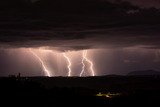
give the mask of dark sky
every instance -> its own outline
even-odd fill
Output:
[[[128,1],[135,5],[137,5],[143,7],[155,7],[159,8],[160,6],[160,0],[122,0],[124,1]],[[112,1],[117,1],[115,0],[109,0]]]
[[[160,6],[160,0],[125,0],[123,1],[128,1],[136,5],[144,7],[153,7],[151,6],[159,8]],[[37,0],[31,0],[35,2],[35,1],[39,1]],[[117,1],[115,0],[109,0],[112,1]]]
[[[88,50],[87,57],[93,62],[96,75],[117,74],[126,74],[131,71],[140,70],[146,70],[151,69],[160,70],[159,63],[160,65],[160,51],[159,53],[160,45],[160,10],[152,9],[147,9],[151,6],[159,7],[159,0],[127,0],[141,7],[148,7],[146,9],[142,9],[123,2],[119,3],[110,3],[96,0],[92,1],[83,1],[81,6],[75,2],[72,6],[72,0],[70,0],[71,3],[62,4],[57,1],[41,0],[42,1],[31,5],[17,6],[16,4],[8,5],[8,8],[1,8],[0,13],[1,18],[0,19],[0,62],[1,76],[12,74],[16,74],[20,71],[22,75],[36,76],[34,75],[44,75],[41,64],[38,60],[29,50],[29,48],[33,48],[34,52],[44,61],[45,65],[51,72],[57,76],[63,76],[67,75],[67,62],[62,53],[65,52],[67,56],[71,59],[72,64],[72,75],[79,75],[82,68],[82,54],[83,50]],[[85,61],[86,66],[85,70],[87,75],[90,75],[89,65]],[[53,4],[58,3],[57,7]]]
[[[145,7],[155,7],[159,8],[160,6],[160,0],[125,0],[128,1],[136,5],[137,5]]]

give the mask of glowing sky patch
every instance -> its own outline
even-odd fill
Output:
[[[89,76],[97,76],[113,74],[121,75],[125,75],[131,71],[148,70],[154,70],[158,71],[160,70],[159,61],[160,57],[159,56],[159,49],[146,49],[139,47],[127,47],[129,48],[117,49],[93,49],[74,51],[69,50],[59,51],[53,49],[45,48],[24,48],[6,49],[2,51],[0,55],[1,59],[0,67],[2,69],[0,73],[3,76],[12,75],[16,75],[20,72],[22,76],[78,76],[82,77]],[[16,59],[16,64],[15,62]]]

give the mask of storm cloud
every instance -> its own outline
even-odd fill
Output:
[[[134,46],[141,46],[145,48],[160,48],[160,42],[159,44],[160,36],[160,20],[159,22],[160,14],[160,10],[153,8],[143,9],[137,6],[133,5],[128,2],[122,2],[124,1],[117,2],[99,1],[95,0],[91,2],[92,1],[84,1],[80,2],[84,6],[83,8],[77,7],[78,4],[70,0],[63,5],[64,8],[60,7],[53,6],[53,3],[56,3],[60,5],[58,1],[44,0],[40,0],[24,7],[21,12],[18,10],[22,8],[21,6],[12,11],[12,10],[7,11],[7,10],[0,11],[1,16],[0,25],[0,40],[1,48],[5,48],[34,47],[43,47],[47,46],[61,51],[68,50],[75,50],[101,48],[120,48]],[[28,10],[27,6],[32,7],[33,10]],[[70,5],[70,9],[66,9],[65,7],[69,7]],[[90,3],[90,7],[86,7]],[[47,4],[50,3],[50,5]]]
[[[160,11],[158,2],[155,0],[93,0],[34,0],[34,3],[30,0],[0,0],[0,68],[1,69],[0,76],[6,76],[12,74],[16,75],[16,74],[20,73],[24,76],[44,76],[44,65],[54,76],[66,76],[68,72],[68,64],[64,55],[65,54],[69,57],[72,63],[72,76],[78,76],[83,67],[82,60],[85,51],[88,52],[87,56],[89,60],[93,61],[94,68],[96,76],[110,74],[126,74],[132,71],[154,69],[152,70],[160,71],[159,61],[160,63],[160,19]],[[91,65],[86,62],[86,76],[90,74],[88,67]]]
[[[27,30],[25,31],[21,30],[19,31],[13,30],[9,32],[1,32],[0,43],[1,41],[1,47],[40,47],[47,46],[54,47],[58,49],[71,50],[75,50],[93,48],[98,48],[123,47],[135,46],[140,45],[152,48],[160,48],[160,41],[159,43],[160,38],[159,33],[160,35],[160,27],[159,25],[151,26],[146,26],[142,25],[144,26],[130,26],[114,28],[98,29],[74,31],[71,28],[71,31],[66,31],[62,30],[62,31],[49,30],[43,31]]]

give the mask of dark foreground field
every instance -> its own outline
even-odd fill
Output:
[[[143,106],[147,105],[154,106],[160,105],[160,76],[106,76],[102,77],[82,77],[84,78],[74,77],[69,78],[67,77],[57,77],[53,78],[43,77],[0,77],[0,105],[9,106],[27,106],[29,107],[34,106],[38,107],[39,106],[45,106],[43,107],[52,106],[56,107],[59,106],[79,106],[83,107],[87,106],[92,107],[90,106],[98,107],[129,106]]]

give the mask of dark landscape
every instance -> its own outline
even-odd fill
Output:
[[[148,105],[152,106],[158,104],[159,106],[160,90],[160,76],[157,75],[153,76],[123,76],[109,75],[111,76],[93,77],[56,77],[0,77],[1,93],[1,104],[10,105],[21,106],[22,103],[28,106],[34,106],[32,105],[39,106],[63,106],[61,105],[70,106],[75,106],[76,103],[79,106],[91,106],[102,107],[125,106],[137,106]]]

